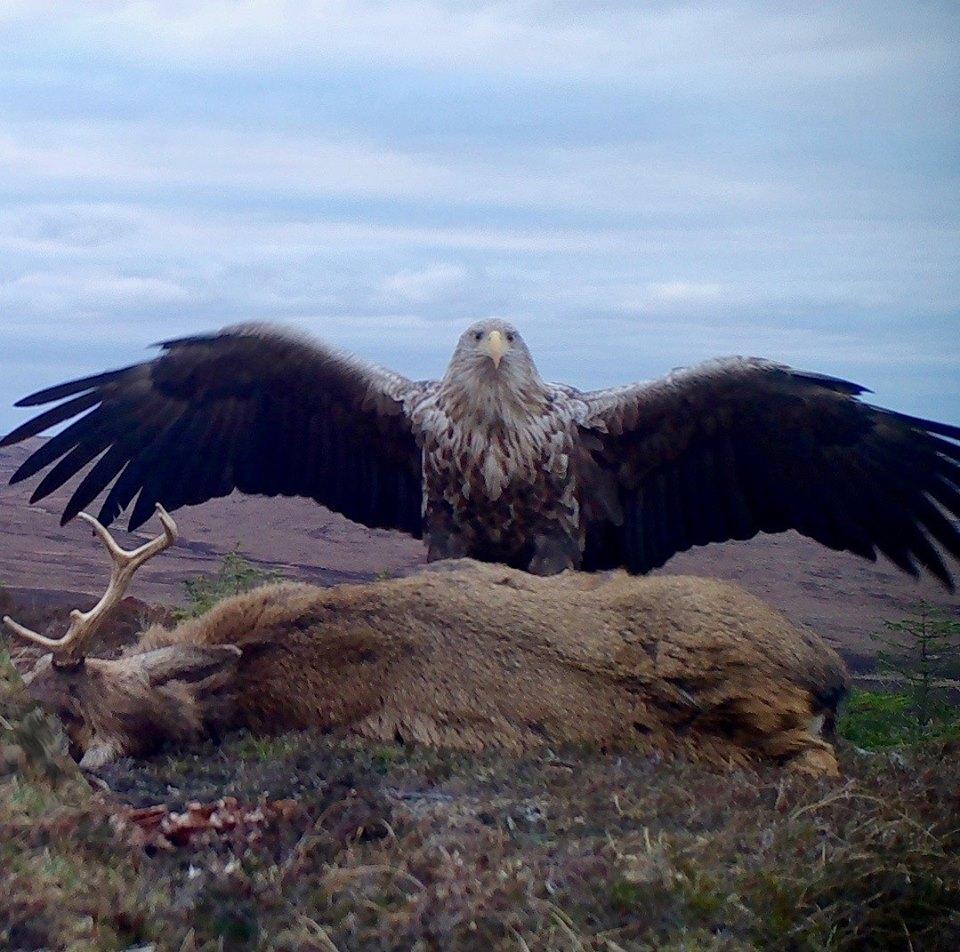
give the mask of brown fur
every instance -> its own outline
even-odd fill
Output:
[[[225,601],[203,616],[169,630],[154,626],[120,661],[89,660],[75,674],[57,672],[41,661],[30,682],[34,693],[53,707],[71,679],[73,715],[86,725],[72,734],[92,767],[120,753],[140,754],[164,740],[185,741],[224,724],[246,725],[256,731],[342,728],[370,738],[478,750],[495,747],[517,752],[545,744],[582,744],[603,750],[634,749],[688,754],[717,763],[741,763],[758,756],[820,772],[836,773],[835,755],[819,728],[829,727],[847,678],[841,659],[815,635],[795,628],[773,609],[729,584],[701,578],[564,575],[542,578],[494,565],[459,561],[403,579],[325,589],[290,583],[271,585]]]

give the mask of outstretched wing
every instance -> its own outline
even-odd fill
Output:
[[[110,486],[98,518],[107,525],[137,497],[130,519],[131,530],[146,521],[159,501],[168,511],[229,494],[234,488],[249,494],[305,496],[368,526],[393,528],[421,534],[421,460],[404,405],[428,387],[349,357],[298,334],[265,325],[239,325],[214,334],[167,341],[155,360],[48,388],[18,402],[17,406],[35,406],[65,400],[0,439],[0,448],[20,441],[66,421],[74,421],[32,453],[10,480],[17,483],[51,467],[37,487],[31,501],[43,498],[93,462],[70,499],[61,519],[65,523]]]
[[[651,383],[581,394],[587,408],[581,432],[595,467],[587,479],[607,496],[603,506],[588,506],[586,568],[622,566],[633,572],[646,572],[692,546],[794,529],[836,550],[848,550],[873,561],[878,550],[915,577],[920,563],[952,589],[942,550],[960,558],[960,427],[919,419],[865,404],[857,398],[865,389],[849,382],[757,359],[734,358],[711,361]]]

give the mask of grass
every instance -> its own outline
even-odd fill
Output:
[[[232,748],[232,754],[238,758],[259,761],[269,761],[280,760],[290,756],[295,750],[298,742],[297,735],[271,735],[261,736],[247,733],[242,735],[234,744]]]
[[[839,717],[837,730],[840,736],[859,748],[870,751],[888,751],[899,747],[948,741],[960,741],[960,708],[943,700],[932,707],[932,719],[923,724],[914,712],[911,695],[906,692],[874,692],[855,689],[847,699]]]
[[[555,756],[472,756],[292,733],[260,748],[242,733],[184,752],[115,766],[103,774],[113,792],[65,805],[39,784],[0,786],[0,948],[115,949],[153,942],[158,950],[189,948],[366,950],[459,949],[573,950],[948,949],[960,942],[960,768],[954,747],[902,748],[899,758],[842,751],[843,781],[808,780],[770,768],[719,773],[693,765],[569,750]],[[173,809],[227,794],[252,809],[285,797],[296,802],[290,813],[247,831],[204,830],[188,843],[164,849],[138,839],[127,807],[166,801]]]

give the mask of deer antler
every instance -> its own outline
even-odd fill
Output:
[[[174,543],[178,534],[176,523],[158,502],[155,509],[163,526],[163,534],[131,551],[122,549],[98,520],[84,512],[79,513],[80,518],[90,524],[110,554],[113,564],[110,581],[105,593],[96,605],[86,613],[75,609],[70,614],[70,625],[65,635],[59,639],[49,639],[4,616],[3,621],[10,631],[21,638],[53,652],[57,665],[73,664],[82,660],[84,646],[100,626],[108,613],[122,598],[135,572],[148,560]]]

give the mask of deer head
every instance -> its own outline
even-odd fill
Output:
[[[85,649],[112,609],[121,601],[136,571],[147,561],[173,544],[177,537],[177,525],[159,503],[156,508],[164,532],[131,552],[121,548],[102,524],[86,513],[79,514],[93,529],[112,558],[112,573],[107,589],[95,606],[87,612],[72,610],[67,632],[59,639],[46,638],[5,616],[2,621],[15,637],[49,650],[23,678],[31,695],[45,708],[59,716],[84,769],[97,769],[118,756],[136,754],[154,747],[162,740],[189,740],[201,735],[207,718],[202,698],[224,690],[241,651],[232,645],[181,645],[134,653],[116,660],[86,658]]]

